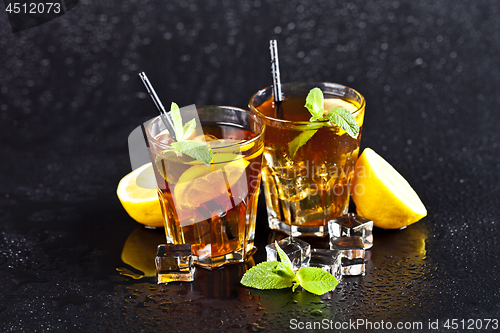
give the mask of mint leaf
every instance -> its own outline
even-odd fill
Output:
[[[196,124],[196,122],[194,118],[193,119],[186,123],[183,127],[183,137],[182,139],[184,140],[190,137],[195,130]]]
[[[176,136],[177,141],[181,141],[183,138],[183,132],[182,119],[178,105],[176,103],[172,102],[171,104],[171,108],[169,113],[174,125],[175,136]]]
[[[286,266],[290,268],[293,272],[293,267],[291,262],[287,255],[286,254],[281,248],[278,244],[276,240],[274,244],[281,262]]]
[[[295,275],[293,271],[293,266],[289,258],[286,254],[280,247],[277,242],[276,240],[275,242],[275,246],[279,256],[280,260],[281,266],[278,266],[283,270],[290,276],[292,277],[294,281],[296,280]]]
[[[208,166],[212,160],[212,151],[210,147],[203,143],[189,140],[187,140],[195,130],[196,126],[196,121],[193,119],[183,125],[179,107],[176,103],[172,102],[171,105],[170,116],[172,119],[174,125],[174,129],[177,142],[173,142],[171,145],[178,158],[182,153],[200,161]]]
[[[206,165],[210,165],[212,158],[212,151],[210,147],[203,143],[189,140],[182,141],[174,142],[171,145],[177,153],[179,152],[187,155],[200,161]]]
[[[306,102],[305,107],[308,109],[312,116],[310,121],[314,121],[322,117],[324,112],[324,97],[322,92],[321,89],[316,87],[316,88],[311,89],[306,98]]]
[[[352,138],[357,138],[359,131],[359,126],[355,119],[349,111],[340,107],[334,107],[325,117],[324,112],[324,97],[321,89],[316,87],[316,88],[311,89],[306,98],[306,102],[305,106],[312,115],[308,122],[325,121],[329,121],[333,124],[338,126],[347,132]],[[297,129],[302,129],[307,130],[300,134],[291,141],[288,146],[290,157],[293,158],[298,149],[306,143],[317,131],[312,129],[318,129],[326,124],[318,123],[316,124],[308,124],[297,127]]]
[[[319,120],[322,120],[324,111],[324,97],[321,89],[316,87],[316,88],[311,89],[306,98],[306,102],[305,106],[312,115],[309,121],[312,122]],[[289,152],[290,158],[294,158],[295,155],[298,149],[306,143],[317,131],[312,129],[301,133],[291,141],[288,145]],[[317,124],[320,126],[316,128],[324,126],[321,124]],[[311,124],[307,124],[306,126],[311,126]]]
[[[302,132],[296,137],[288,144],[288,148],[290,156],[293,159],[298,149],[302,146],[307,143],[307,141],[319,130],[315,129],[317,130],[307,130],[303,132]]]
[[[359,126],[356,121],[353,115],[347,110],[343,108],[339,107],[335,107],[325,116],[334,124],[345,130],[352,138],[356,139],[359,133]]]
[[[279,265],[275,268],[280,271],[280,274],[288,279],[293,282],[296,282],[298,285],[298,280],[296,277],[295,273],[294,273],[292,268],[288,264],[281,262],[279,262]]]
[[[289,279],[291,279],[294,284],[292,290],[294,292],[300,284],[298,279],[293,271],[293,266],[289,258],[286,254],[280,247],[277,242],[276,240],[275,242],[275,246],[279,256],[281,266],[284,272]]]
[[[265,261],[253,267],[244,274],[240,282],[245,286],[260,289],[281,289],[291,287],[295,279],[295,275],[291,280],[288,274],[285,274],[281,267],[282,263],[275,261]]]
[[[300,285],[307,291],[317,295],[321,295],[334,289],[339,284],[335,277],[331,274],[317,267],[301,267],[297,273],[297,277],[300,282]]]
[[[291,287],[293,286],[292,291],[295,291],[298,286],[302,286],[305,290],[314,294],[321,295],[334,289],[339,284],[334,276],[316,267],[306,267],[300,268],[296,275],[293,271],[291,261],[275,240],[275,246],[281,261],[271,261],[263,262],[253,267],[243,275],[241,282],[244,286],[260,289],[279,289]]]

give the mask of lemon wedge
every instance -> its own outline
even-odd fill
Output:
[[[354,175],[351,188],[352,198],[356,205],[357,213],[362,216],[372,220],[375,226],[386,229],[400,229],[418,221],[427,215],[427,210],[416,193],[407,181],[386,161],[372,149],[366,148],[356,162]]]
[[[157,187],[155,175],[151,163],[147,163],[128,174],[120,180],[117,189],[117,195],[124,208],[131,217],[138,222],[147,226],[154,227],[163,227],[163,218],[160,204],[157,193]]]

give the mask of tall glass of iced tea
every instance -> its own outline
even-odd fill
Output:
[[[282,90],[285,100],[281,102],[280,111],[275,108],[273,89],[269,87],[261,90],[251,97],[248,107],[263,117],[267,127],[266,132],[263,166],[263,181],[270,229],[280,230],[292,236],[309,235],[322,237],[328,234],[327,224],[328,220],[346,214],[348,210],[350,191],[350,183],[358,155],[365,108],[365,100],[363,96],[351,88],[338,84],[322,82],[318,83],[282,83]],[[360,128],[360,133],[356,139],[349,136],[344,130],[328,122],[309,122],[311,115],[305,107],[307,95],[311,89],[316,87],[320,88],[324,95],[325,112],[335,107],[342,107],[351,112]],[[306,142],[295,151],[293,147],[299,141]]]
[[[210,268],[243,261],[253,249],[257,204],[261,176],[261,164],[264,147],[263,141],[265,126],[263,119],[254,112],[233,107],[215,106],[193,107],[195,111],[198,125],[190,140],[203,142],[212,148],[213,158],[209,166],[185,154],[180,154],[171,149],[173,141],[160,117],[153,119],[146,128],[152,162],[159,189],[158,193],[164,218],[167,241],[176,244],[192,244],[195,264]],[[190,121],[191,116],[181,108],[181,114],[184,122]]]

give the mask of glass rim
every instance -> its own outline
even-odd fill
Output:
[[[223,151],[228,149],[228,148],[241,146],[246,145],[250,143],[258,141],[259,139],[263,137],[266,128],[266,124],[262,116],[256,112],[252,110],[247,110],[237,107],[230,106],[210,105],[203,105],[199,106],[195,106],[197,110],[203,108],[203,109],[212,108],[227,109],[236,110],[241,112],[249,113],[261,122],[261,127],[260,131],[256,133],[256,136],[250,139],[244,139],[239,142],[220,147],[214,147],[210,149],[216,152],[219,150]],[[155,145],[169,149],[173,147],[158,140],[150,134],[150,129],[151,125],[154,121],[158,120],[162,116],[158,115],[151,120],[146,127],[145,130],[148,141],[152,141]],[[202,123],[201,119],[199,123]]]
[[[312,122],[308,121],[294,121],[281,119],[268,116],[259,111],[255,105],[254,107],[253,102],[256,96],[265,91],[274,89],[272,86],[269,86],[259,90],[251,96],[250,100],[248,105],[251,111],[253,111],[266,120],[279,124],[283,126],[303,125],[320,124],[325,123],[329,123],[329,120]],[[289,86],[294,84],[313,85],[321,85],[326,87],[331,86],[329,87],[345,88],[351,91],[361,99],[361,103],[359,107],[355,111],[350,113],[356,118],[359,115],[360,111],[366,107],[366,101],[363,95],[362,95],[356,90],[350,87],[341,84],[322,81],[313,81],[309,82],[305,81],[297,81],[295,82],[290,82],[282,83],[281,86]]]

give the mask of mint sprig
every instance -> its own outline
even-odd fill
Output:
[[[335,107],[324,117],[329,120],[331,123],[335,124],[346,131],[348,135],[355,139],[356,139],[359,133],[360,128],[355,119],[349,111],[343,108],[339,107]]]
[[[305,106],[311,114],[310,122],[318,122],[327,121],[345,130],[348,135],[355,139],[356,139],[359,133],[359,127],[353,115],[347,110],[340,107],[336,107],[331,110],[324,116],[324,99],[323,92],[318,87],[311,89],[306,98],[306,102]],[[295,138],[288,145],[290,157],[293,158],[299,148],[306,144],[317,131],[318,127],[314,125],[314,131],[312,128],[300,134]],[[324,124],[319,126],[321,127],[327,125]]]
[[[187,139],[194,133],[196,126],[196,122],[194,118],[185,124],[183,126],[183,123],[179,108],[176,103],[172,102],[170,112],[170,116],[172,119],[174,126],[174,130],[177,141],[172,143],[171,146],[176,153],[185,154],[200,161],[208,166],[212,161],[212,151],[209,146],[201,142],[193,141]]]
[[[303,267],[298,270],[297,275],[293,271],[292,264],[285,253],[275,241],[275,246],[281,261],[269,261],[260,263],[249,270],[242,277],[241,282],[244,286],[259,289],[282,289],[291,287],[294,292],[298,286],[302,286],[306,290],[317,295],[321,295],[334,289],[339,284],[334,276],[317,267]]]

